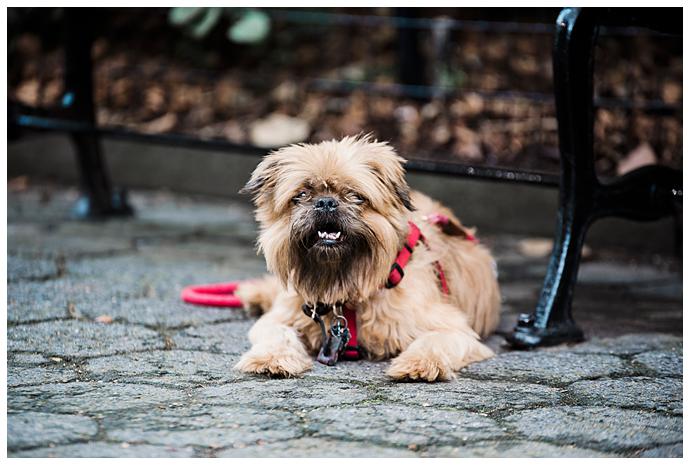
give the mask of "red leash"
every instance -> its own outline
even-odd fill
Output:
[[[181,297],[184,302],[199,305],[219,307],[242,308],[243,304],[239,297],[235,296],[234,293],[238,286],[243,281],[234,281],[234,282],[187,286],[181,291]]]

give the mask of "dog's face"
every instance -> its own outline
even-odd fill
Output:
[[[284,284],[292,287],[308,302],[332,302],[364,299],[381,286],[386,278],[406,232],[406,210],[410,209],[409,190],[404,178],[403,161],[386,143],[373,142],[368,138],[347,137],[339,141],[329,141],[314,145],[293,145],[269,154],[257,167],[243,191],[253,193],[261,231],[258,243],[266,258],[269,270],[277,274]]]

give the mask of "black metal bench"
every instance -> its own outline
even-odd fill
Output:
[[[589,225],[597,219],[608,216],[616,216],[645,221],[654,220],[670,215],[678,215],[682,198],[682,172],[657,165],[640,168],[608,184],[602,184],[597,177],[594,165],[593,136],[593,73],[594,57],[593,50],[599,26],[616,25],[637,25],[674,33],[682,33],[682,18],[654,9],[642,13],[638,10],[593,8],[589,9],[567,8],[562,11],[557,20],[553,59],[555,91],[561,160],[559,207],[555,240],[546,276],[537,307],[533,313],[521,315],[514,330],[506,339],[514,348],[531,348],[536,346],[581,341],[584,333],[573,321],[571,305],[583,243]]]
[[[583,333],[572,319],[571,304],[583,242],[588,226],[596,219],[607,216],[618,216],[638,220],[654,220],[669,215],[679,217],[682,199],[682,173],[665,167],[650,166],[639,169],[608,184],[602,184],[597,178],[594,167],[593,134],[593,50],[599,26],[643,26],[674,34],[682,34],[682,15],[657,9],[587,9],[565,8],[557,19],[553,59],[556,102],[561,155],[560,202],[554,246],[539,301],[534,313],[521,315],[514,330],[506,339],[514,348],[524,348],[583,340]],[[82,180],[82,195],[74,210],[79,218],[94,218],[133,214],[124,191],[112,187],[101,152],[100,137],[105,135],[138,139],[149,142],[210,149],[239,150],[243,153],[258,155],[265,150],[218,140],[211,141],[176,135],[145,135],[116,129],[98,128],[95,119],[91,52],[92,38],[87,10],[66,8],[65,91],[61,108],[45,111],[10,103],[9,125],[69,132],[74,142]],[[439,161],[410,160],[408,170],[459,175],[492,180],[555,186],[560,183],[556,176],[490,167],[464,165]]]

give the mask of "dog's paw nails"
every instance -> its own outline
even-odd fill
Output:
[[[455,378],[455,374],[450,366],[441,362],[427,358],[420,358],[412,356],[405,356],[404,354],[393,360],[386,374],[394,380],[405,381],[424,381],[429,382],[449,380]]]
[[[243,355],[235,366],[235,369],[247,373],[263,374],[276,377],[286,377],[298,376],[308,370],[312,367],[312,361],[308,357],[290,350],[277,350],[265,351],[253,349]]]

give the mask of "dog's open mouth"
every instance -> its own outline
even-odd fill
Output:
[[[330,247],[335,246],[342,242],[345,236],[338,226],[334,224],[325,224],[318,227],[316,231],[312,236],[311,245],[316,246]]]

